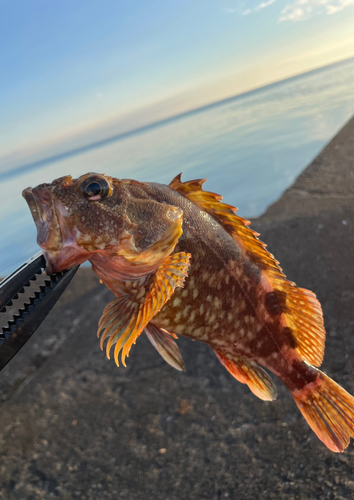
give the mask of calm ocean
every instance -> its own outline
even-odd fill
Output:
[[[10,171],[4,173],[4,166],[0,165],[2,190],[0,201],[0,222],[2,233],[0,244],[0,276],[4,276],[37,251],[35,227],[28,208],[21,196],[22,188],[53,180],[61,175],[70,174],[75,177],[92,170],[118,177],[167,183],[182,170],[184,180],[196,178],[208,178],[206,189],[222,194],[225,202],[239,207],[239,214],[248,217],[254,217],[264,212],[268,205],[274,202],[354,113],[354,58],[262,88],[175,119],[116,140],[107,145],[93,148],[79,154],[65,155],[63,159],[30,166],[15,175]]]

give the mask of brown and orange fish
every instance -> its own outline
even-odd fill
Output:
[[[115,179],[104,175],[90,173],[75,180],[68,176],[23,192],[37,226],[38,236],[37,240],[45,255],[48,272],[57,272],[88,260],[96,273],[117,298],[106,307],[99,323],[98,335],[101,339],[101,349],[105,340],[107,357],[114,346],[114,360],[124,365],[132,345],[144,330],[153,345],[168,363],[179,370],[185,367],[174,337],[181,335],[205,342],[213,348],[220,361],[237,380],[247,385],[255,395],[264,400],[273,400],[276,396],[276,387],[264,367],[281,379],[291,392],[301,412],[313,430],[330,450],[342,452],[354,435],[354,398],[319,369],[323,358],[325,335],[321,307],[313,293],[287,280],[277,262],[249,227],[249,222],[235,215],[236,209],[221,202],[222,196],[202,190],[203,180],[182,182],[179,174],[169,185]]]

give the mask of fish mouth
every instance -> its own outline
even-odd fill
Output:
[[[78,245],[76,241],[74,229],[68,220],[68,212],[59,200],[56,200],[53,196],[50,189],[45,185],[41,185],[34,188],[28,188],[24,190],[22,194],[28,205],[37,229],[37,243],[42,248],[44,256],[46,260],[46,271],[49,275],[72,267],[88,260],[90,253],[86,250]]]
[[[48,188],[40,187],[28,188],[24,190],[22,194],[26,201],[29,207],[37,229],[37,244],[44,250],[58,251],[62,246],[63,239],[59,223],[57,217],[51,192]]]
[[[28,205],[37,229],[37,243],[42,249],[47,263],[46,270],[49,275],[60,270],[56,264],[57,259],[52,257],[59,255],[61,249],[63,245],[63,239],[61,230],[54,205],[52,194],[49,189],[43,186],[25,189],[22,194]]]

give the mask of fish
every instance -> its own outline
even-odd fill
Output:
[[[276,398],[277,388],[269,372],[279,378],[290,391],[300,411],[315,434],[332,452],[343,452],[354,435],[354,397],[319,369],[324,356],[325,331],[321,306],[313,292],[297,286],[286,278],[278,262],[251,228],[249,222],[236,214],[237,208],[222,202],[222,196],[203,189],[204,179],[183,182],[180,173],[167,185],[157,183],[115,178],[100,173],[89,173],[75,179],[68,175],[23,191],[37,228],[37,241],[46,259],[48,275],[88,261],[102,282],[113,292],[115,299],[106,306],[99,322],[97,335],[109,359],[112,351],[116,364],[125,366],[132,346],[143,332],[163,358],[176,370],[185,370],[184,363],[176,341],[180,335],[206,343],[213,349],[220,362],[236,380],[246,385],[261,400],[270,401]]]

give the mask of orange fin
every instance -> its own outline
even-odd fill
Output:
[[[106,354],[110,359],[110,349],[115,343],[114,356],[115,362],[119,366],[118,357],[121,350],[122,365],[126,366],[125,359],[129,352],[132,345],[153,317],[169,299],[177,286],[183,287],[191,255],[184,252],[180,252],[167,257],[164,262],[154,274],[145,283],[138,286],[132,286],[127,294],[123,295],[107,305],[100,320],[97,334],[98,338],[104,329],[100,343],[102,350],[104,340],[109,338],[106,347]]]
[[[185,368],[181,353],[176,343],[167,332],[161,329],[150,323],[145,327],[145,332],[151,343],[159,353],[165,361],[175,368],[180,371],[184,371]]]
[[[309,290],[297,287],[285,280],[277,284],[276,292],[283,292],[284,302],[281,306],[284,313],[287,325],[292,330],[297,346],[297,350],[300,354],[302,359],[316,367],[321,365],[324,356],[325,340],[325,331],[323,321],[323,316],[321,306],[314,293]]]
[[[314,293],[305,289],[297,288],[295,284],[287,279],[277,261],[271,253],[266,250],[266,245],[258,239],[259,234],[248,227],[250,222],[236,215],[236,208],[221,202],[223,196],[210,192],[204,191],[202,187],[206,179],[182,182],[180,174],[172,180],[169,186],[185,196],[220,223],[225,230],[230,234],[244,253],[248,257],[262,270],[274,291],[279,296],[284,297],[280,302],[280,310],[284,313],[287,325],[291,329],[297,344],[297,349],[302,359],[316,366],[320,366],[323,360],[325,337],[325,332],[321,307]]]
[[[300,391],[294,391],[293,396],[298,407],[309,425],[316,434],[319,439],[333,452],[341,452],[348,446],[351,437],[354,437],[354,397],[352,396],[323,372],[318,371],[319,375],[316,381],[307,385]]]
[[[218,358],[235,379],[244,384],[247,384],[252,392],[260,399],[266,401],[270,401],[276,399],[277,391],[275,384],[267,373],[256,363],[242,356],[232,356],[232,360],[228,359],[225,355],[219,352],[215,351]]]

